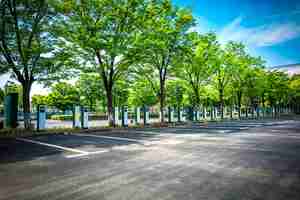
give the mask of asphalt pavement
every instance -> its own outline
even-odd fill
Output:
[[[0,199],[26,200],[33,199],[39,200],[44,199],[82,199],[132,200],[151,199],[155,200],[160,199],[206,199],[239,200],[243,199],[292,200],[299,200],[300,194],[300,122],[294,119],[286,120],[229,122],[202,124],[193,124],[172,128],[142,128],[104,132],[66,135],[62,134],[37,136],[22,138],[0,140]]]

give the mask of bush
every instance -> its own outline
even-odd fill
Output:
[[[73,120],[73,115],[53,115],[49,118],[52,120]]]
[[[104,114],[89,114],[89,120],[108,120],[108,116]]]

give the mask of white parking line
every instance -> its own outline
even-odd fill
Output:
[[[23,138],[16,138],[17,140],[31,143],[36,144],[37,144],[54,148],[59,149],[76,153],[80,153],[79,154],[71,155],[67,155],[66,158],[72,158],[84,156],[103,153],[109,152],[107,151],[109,150],[105,150],[93,152],[89,152],[76,149],[72,148],[65,147],[51,144],[46,143],[32,140]]]
[[[109,152],[108,150],[103,150],[101,151],[91,152],[79,154],[71,155],[67,155],[66,158],[75,158],[85,156],[99,154]]]
[[[110,139],[124,141],[131,142],[144,143],[148,141],[134,139],[122,137],[110,136],[95,135],[91,134],[77,134],[75,135],[83,136],[98,137],[96,138]]]
[[[18,140],[31,143],[36,144],[37,144],[50,147],[60,149],[67,151],[83,154],[88,154],[89,152],[79,150],[71,148],[55,145],[42,142],[32,140],[23,138],[15,138]]]

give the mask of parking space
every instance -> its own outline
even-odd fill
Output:
[[[106,134],[94,134],[72,134],[64,135],[66,134],[47,135],[35,136],[23,138],[0,140],[0,162],[13,162],[34,159],[41,157],[52,156],[57,156],[67,158],[75,158],[83,156],[88,156],[107,152],[122,146],[139,145],[145,146],[146,141],[141,138],[149,138],[149,136],[141,137],[143,136],[134,137],[133,134],[127,134],[113,133],[109,136]]]
[[[65,151],[61,149],[48,146],[31,143],[19,140],[13,139],[1,139],[0,144],[0,164],[8,163],[12,163],[22,161],[34,160],[34,159],[43,157],[60,156],[58,157],[73,155],[74,153],[70,151]]]
[[[204,124],[193,124],[170,128],[141,128],[66,135],[62,134],[54,135],[47,135],[6,140],[0,142],[0,179],[3,184],[0,190],[0,199],[60,199],[205,199],[268,199],[273,200],[286,199],[297,200],[300,195],[300,125],[298,120],[276,120],[272,121],[260,121],[228,122]]]
[[[65,147],[73,149],[76,149],[89,152],[101,150],[105,148],[110,148],[114,146],[125,145],[129,145],[135,142],[131,141],[121,140],[116,139],[95,137],[87,135],[76,135],[78,134],[64,135],[61,134],[57,135],[52,135],[29,138],[35,141],[43,142]]]

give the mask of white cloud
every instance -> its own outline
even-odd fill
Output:
[[[242,26],[243,17],[237,17],[230,23],[223,28],[218,34],[219,39],[221,43],[225,43],[230,40],[243,42],[248,45],[259,47],[270,46],[288,41],[296,38],[300,36],[300,26],[290,22],[286,23],[266,25],[255,27],[246,27]]]
[[[269,69],[272,70],[276,70],[283,71],[289,74],[289,75],[300,74],[300,64],[294,64],[290,65],[285,65],[277,66]]]

